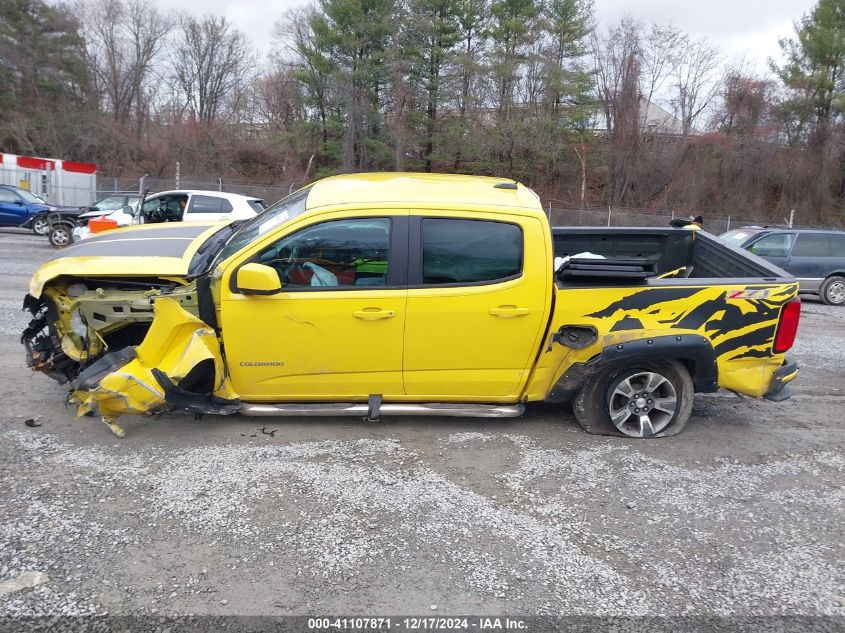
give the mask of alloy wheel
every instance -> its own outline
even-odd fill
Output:
[[[612,423],[617,430],[630,437],[649,437],[664,430],[672,420],[678,405],[676,389],[668,379],[659,372],[641,370],[624,376],[612,383],[608,391],[607,406]]]

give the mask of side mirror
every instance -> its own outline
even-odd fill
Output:
[[[16,199],[15,204],[19,205],[20,206],[24,205],[24,201],[21,199]]]
[[[250,263],[241,267],[237,272],[236,283],[238,290],[245,294],[266,295],[270,295],[275,294],[281,291],[282,287],[278,274],[273,268],[262,264],[254,263]]]
[[[122,206],[121,212],[127,215],[132,216],[134,215],[132,206],[127,205],[123,207]]]

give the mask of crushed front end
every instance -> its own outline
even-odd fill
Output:
[[[124,431],[114,422],[120,415],[163,412],[172,409],[184,409],[198,414],[209,413],[231,414],[240,410],[240,403],[232,390],[216,330],[200,319],[196,284],[164,280],[112,280],[105,283],[72,279],[57,281],[46,286],[38,299],[28,294],[23,305],[34,317],[22,335],[29,366],[64,384],[70,383],[69,402],[76,405],[78,415],[99,415],[115,434],[122,437]]]

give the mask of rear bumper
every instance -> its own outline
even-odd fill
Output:
[[[794,359],[787,357],[782,365],[775,373],[768,391],[763,396],[765,399],[776,402],[780,402],[791,397],[792,393],[787,384],[797,377],[798,367]]]

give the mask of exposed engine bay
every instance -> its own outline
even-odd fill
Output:
[[[216,331],[201,319],[196,283],[178,279],[88,279],[60,278],[45,286],[39,299],[27,295],[23,307],[34,316],[22,336],[29,367],[70,386],[68,402],[77,406],[78,415],[92,414],[101,416],[115,434],[122,437],[123,431],[113,422],[121,414],[159,412],[172,408],[186,409],[195,413],[236,413],[241,405],[232,391]]]

